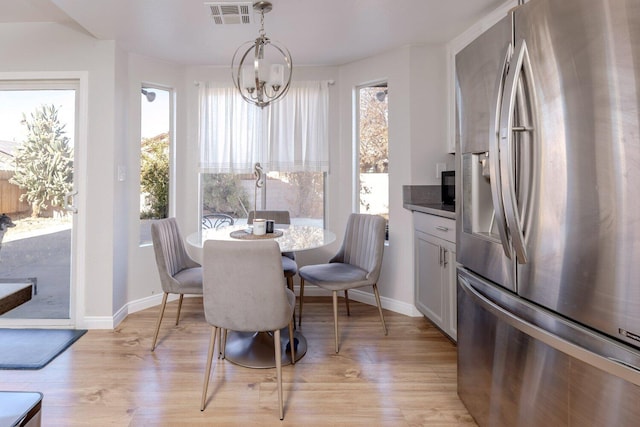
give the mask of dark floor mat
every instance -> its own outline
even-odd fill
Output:
[[[8,329],[2,328],[0,332],[0,369],[40,369],[46,365],[64,351],[84,334],[86,330],[52,329]]]

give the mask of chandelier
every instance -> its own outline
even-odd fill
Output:
[[[258,1],[253,4],[253,9],[260,13],[261,25],[258,37],[253,41],[249,41],[240,46],[233,55],[231,67],[234,84],[244,100],[262,108],[283,97],[289,90],[292,74],[292,63],[291,56],[287,48],[274,41],[272,41],[266,36],[264,28],[264,14],[272,10],[272,4],[267,1]]]

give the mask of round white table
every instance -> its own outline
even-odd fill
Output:
[[[304,225],[275,224],[275,230],[280,231],[284,234],[279,237],[272,237],[268,234],[258,237],[260,240],[265,239],[273,238],[279,245],[281,252],[296,252],[314,249],[328,245],[335,241],[336,235],[332,232],[320,227]],[[252,228],[250,225],[234,225],[216,229],[206,229],[199,232],[193,233],[186,237],[187,243],[194,248],[200,257],[204,241],[209,239],[218,240],[235,240],[246,241],[243,239],[238,239],[231,237],[231,233],[237,231],[246,231],[247,237],[251,236]]]
[[[188,235],[186,241],[195,251],[194,257],[201,263],[203,242],[210,239],[221,240],[254,241],[272,238],[279,244],[281,252],[298,252],[322,247],[333,243],[337,236],[331,231],[315,226],[291,225],[276,224],[274,229],[282,232],[282,236],[274,237],[268,235],[252,237],[252,226],[242,225],[237,225],[216,229],[207,229]],[[273,334],[264,332],[243,332],[229,331],[225,348],[225,357],[233,363],[250,368],[275,368],[275,357],[273,343]],[[296,362],[305,355],[307,350],[307,343],[305,338],[298,330],[294,331],[295,355]],[[282,365],[290,364],[289,337],[288,328],[284,328],[281,332]],[[232,232],[237,232],[242,230],[248,234],[239,239],[230,236]]]

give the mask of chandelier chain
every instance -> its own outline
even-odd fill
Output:
[[[260,21],[261,27],[259,31],[260,37],[263,38],[267,35],[266,34],[264,28],[264,10],[261,10],[261,16]]]

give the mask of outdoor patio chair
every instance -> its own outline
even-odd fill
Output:
[[[202,215],[202,229],[217,229],[221,227],[234,225],[234,218],[227,214],[221,213],[214,213],[210,214]]]

